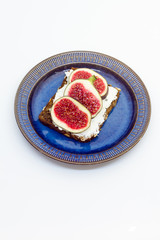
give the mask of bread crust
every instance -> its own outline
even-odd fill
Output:
[[[73,133],[71,133],[62,129],[61,129],[54,125],[54,123],[52,121],[50,110],[53,105],[53,100],[54,102],[55,94],[49,101],[47,104],[43,109],[39,115],[39,119],[42,123],[50,128],[55,130],[60,133],[61,133],[66,136],[70,138],[74,138],[74,139],[79,141],[82,142],[88,142],[90,141],[98,135],[92,136],[89,138],[85,139],[82,137],[78,136]],[[112,102],[109,108],[107,108],[104,117],[104,122],[100,125],[99,129],[99,131],[108,117],[109,113],[110,113],[117,103],[119,97],[120,91],[120,89],[116,88],[118,92],[117,93],[117,98],[114,100]],[[67,77],[65,77],[62,83],[62,84],[59,88],[59,89],[63,87],[66,83],[67,85]],[[110,84],[109,86],[111,86]]]

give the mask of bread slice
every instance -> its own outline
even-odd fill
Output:
[[[103,99],[103,106],[102,110],[98,113],[96,117],[91,120],[91,124],[89,128],[86,130],[80,133],[72,133],[65,130],[57,126],[52,120],[50,111],[53,105],[54,101],[63,96],[64,91],[68,83],[67,77],[69,73],[67,71],[66,75],[67,75],[64,79],[56,94],[49,100],[48,104],[44,107],[39,116],[39,120],[45,125],[61,133],[70,138],[73,138],[81,142],[87,142],[96,137],[99,133],[110,112],[115,106],[119,97],[120,91],[122,91],[118,88],[115,88],[110,85],[109,86],[108,93],[105,99]]]

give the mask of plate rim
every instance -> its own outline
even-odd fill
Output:
[[[19,128],[21,132],[28,142],[41,153],[48,157],[62,162],[81,165],[85,165],[98,164],[112,160],[121,156],[127,152],[135,146],[141,139],[144,135],[148,127],[150,121],[151,115],[151,103],[149,94],[147,89],[144,83],[138,75],[127,65],[121,61],[117,59],[106,54],[92,51],[78,50],[76,51],[69,51],[60,53],[49,57],[41,61],[32,68],[24,77],[20,83],[16,93],[14,104],[14,112],[16,121]],[[129,71],[135,75],[142,87],[146,95],[148,109],[148,113],[147,115],[145,124],[140,135],[131,145],[121,152],[113,156],[106,159],[94,161],[84,161],[80,162],[78,161],[66,160],[49,154],[35,144],[34,144],[33,140],[28,137],[20,123],[19,118],[17,107],[18,105],[18,98],[20,94],[21,88],[25,82],[27,77],[28,76],[41,65],[54,58],[59,57],[63,55],[70,54],[78,54],[76,53],[93,54],[98,55],[111,59],[127,68]],[[118,73],[112,69],[109,68],[105,66],[100,65],[96,63],[86,62],[75,62],[77,63],[90,64],[104,67],[117,74],[124,80],[126,84],[128,84],[134,94],[137,104],[137,98],[135,93],[132,88],[132,87],[127,81],[127,80]],[[63,64],[52,69],[42,76],[36,81],[32,87],[31,91],[29,93],[27,103],[27,108],[28,110],[28,105],[29,97],[33,90],[36,84],[37,86],[38,82],[40,82],[43,77],[53,71],[60,67],[70,65],[73,63],[66,63],[68,64]],[[91,154],[91,153],[80,154],[78,153],[70,153],[66,151],[58,149],[57,150],[62,152],[69,153],[70,155],[74,154],[75,156],[84,155],[86,156]],[[130,134],[136,123],[136,120],[132,128],[125,138]],[[41,138],[43,142],[47,142],[42,138],[37,134],[39,138]],[[123,139],[114,146],[114,147],[124,140],[124,138],[121,138]],[[31,126],[34,128],[30,120],[31,119],[29,119]],[[93,155],[98,153],[92,153],[92,156]],[[55,147],[51,146],[55,149],[57,148]],[[112,149],[112,147],[108,149],[106,150]],[[105,151],[100,152],[101,153]],[[138,108],[138,103],[137,106]]]

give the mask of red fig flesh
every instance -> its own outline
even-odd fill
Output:
[[[51,114],[53,122],[59,127],[67,131],[74,133],[78,133],[82,132],[88,128],[90,126],[91,116],[90,112],[81,104],[75,100],[69,97],[62,97],[55,101],[51,109]]]
[[[72,75],[72,76],[70,80],[70,82],[73,82],[74,80],[81,79],[87,79],[91,77],[92,75],[92,74],[84,69],[85,70],[81,69],[83,70],[80,69],[79,70],[75,70],[73,74]]]
[[[74,81],[67,86],[64,93],[64,96],[68,96],[73,98],[75,99],[87,108],[90,112],[92,116],[92,118],[96,116],[100,111],[102,107],[102,101],[101,97],[98,92],[95,88],[91,83],[90,81],[84,79],[81,79]]]
[[[90,69],[86,68],[79,68],[75,70],[70,74],[69,78],[69,82],[72,82],[78,79],[87,79],[94,75],[96,78],[95,82],[93,84],[94,86],[97,90],[102,98],[106,97],[108,90],[108,85],[106,79],[96,72]]]

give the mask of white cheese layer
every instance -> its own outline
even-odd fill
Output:
[[[91,123],[90,127],[86,130],[80,133],[75,133],[74,135],[81,138],[82,141],[86,141],[85,140],[90,138],[93,136],[97,136],[100,130],[99,129],[102,124],[103,124],[106,111],[111,105],[112,102],[117,99],[117,95],[118,91],[117,89],[111,86],[108,86],[108,93],[106,98],[104,99],[103,100],[103,107],[99,113],[92,119],[91,118]],[[54,102],[58,99],[62,97],[63,97],[64,91],[67,85],[66,83],[62,88],[58,89],[58,90],[53,101]],[[67,79],[68,81],[68,76],[69,76],[72,70],[68,72],[66,72]],[[58,127],[61,131],[63,129],[59,127]]]

